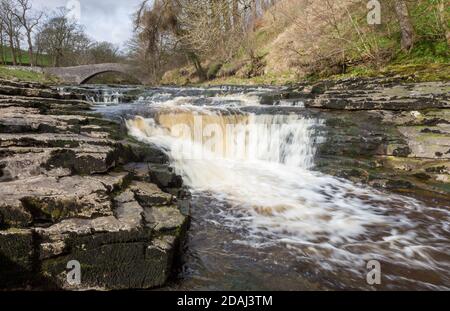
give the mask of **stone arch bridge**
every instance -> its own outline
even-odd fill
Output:
[[[62,82],[70,84],[81,84],[85,83],[91,78],[97,75],[104,73],[112,72],[121,73],[132,77],[142,83],[142,80],[133,72],[133,68],[131,65],[116,63],[105,63],[103,64],[99,64],[87,65],[68,67],[52,67],[42,68],[43,72],[53,75],[59,78]]]

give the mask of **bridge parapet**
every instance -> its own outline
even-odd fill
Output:
[[[133,74],[132,66],[126,64],[114,63],[106,63],[102,64],[98,64],[77,66],[67,67],[55,67],[43,68],[43,72],[53,75],[57,77],[64,82],[70,84],[82,84],[91,78],[97,75],[102,73],[113,72],[117,72],[132,76],[140,81],[140,79]]]

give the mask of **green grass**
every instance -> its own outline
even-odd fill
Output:
[[[17,61],[18,64],[27,65],[31,64],[30,63],[29,55],[28,51],[21,50],[21,62],[19,62],[19,58]],[[39,66],[50,66],[51,64],[51,60],[49,56],[45,55],[40,55],[38,58],[38,62]],[[5,56],[5,61],[9,63],[13,62],[12,58],[12,54],[9,47],[3,47],[3,52]],[[2,60],[0,56],[0,58],[0,63]],[[1,51],[2,50],[0,46],[0,53]],[[18,54],[17,57],[18,58]]]
[[[352,68],[345,74],[332,76],[331,78],[337,80],[345,78],[358,77],[381,77],[379,76],[388,77],[402,77],[412,82],[422,82],[445,81],[450,81],[450,63],[411,63],[409,64],[392,64],[378,69],[365,66],[360,66]]]
[[[379,68],[374,67],[369,64],[357,66],[352,68],[345,74],[334,76],[333,78],[337,79],[345,77],[365,77],[388,76],[397,76],[406,77],[410,80],[416,82],[445,81],[450,81],[450,56],[448,44],[444,41],[420,41],[415,43],[414,48],[408,53],[401,50],[399,46],[396,47],[397,50],[392,60],[387,64]]]
[[[250,78],[241,78],[234,76],[219,78],[201,83],[201,85],[205,86],[222,85],[268,85],[279,86],[293,84],[298,82],[294,74],[288,73],[282,74],[265,74],[261,76],[258,76]]]
[[[416,64],[439,63],[450,63],[450,55],[448,43],[444,41],[438,41],[434,42],[430,41],[419,41],[421,42],[416,42],[414,48],[410,53],[406,53],[400,50],[395,57],[392,62],[394,64]]]
[[[37,82],[39,83],[54,84],[59,81],[55,78],[41,73],[31,72],[26,70],[14,69],[9,68],[4,66],[0,66],[0,78],[10,80],[16,79],[22,81]]]

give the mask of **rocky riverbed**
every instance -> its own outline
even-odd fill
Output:
[[[115,289],[162,287],[176,271],[178,261],[185,263],[172,289],[367,289],[365,259],[381,258],[387,281],[379,289],[442,289],[450,286],[447,270],[448,222],[450,195],[450,84],[446,82],[411,83],[401,78],[360,78],[297,85],[287,88],[255,88],[233,87],[207,88],[150,88],[70,87],[63,91],[36,84],[0,80],[0,288]],[[280,125],[282,157],[275,153],[255,162],[234,158],[195,162],[170,160],[163,151],[165,135],[152,142],[152,126],[159,125],[161,132],[175,120],[188,120],[199,113],[206,115],[205,122],[253,122],[267,126]],[[81,286],[67,284],[67,263],[72,260],[80,261],[83,281]],[[144,145],[127,135],[123,120],[138,120],[129,132]],[[182,172],[193,198],[170,166]],[[96,115],[86,97],[97,102]],[[192,228],[187,233],[192,203]],[[187,252],[180,252],[187,235]],[[287,157],[302,168],[287,163]]]
[[[120,124],[105,120],[91,113],[91,104],[82,100],[79,95],[71,94],[61,95],[54,89],[39,84],[0,80],[0,288],[17,289],[23,288],[62,289],[108,289],[152,288],[164,285],[174,271],[187,229],[189,217],[188,193],[183,190],[181,178],[172,172],[166,156],[158,149],[129,139]],[[67,283],[67,263],[76,259],[81,265],[82,281],[80,285]]]

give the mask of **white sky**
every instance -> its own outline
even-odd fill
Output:
[[[58,7],[73,7],[73,3],[79,2],[80,6],[80,18],[79,23],[83,25],[88,36],[97,41],[109,41],[119,46],[131,37],[133,28],[132,19],[132,15],[137,9],[142,0],[32,0],[34,8],[42,10],[49,14]]]

